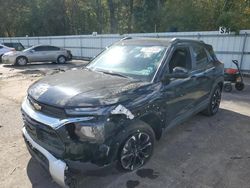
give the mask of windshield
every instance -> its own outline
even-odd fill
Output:
[[[25,49],[24,48],[23,52],[26,52],[34,48],[32,47],[29,48]]]
[[[160,46],[149,46],[121,45],[114,45],[105,51],[101,54],[86,67],[95,71],[101,71],[113,73],[117,73],[121,75],[131,77],[135,79],[138,79],[146,81],[151,81],[157,69],[158,68],[166,50],[166,47]]]

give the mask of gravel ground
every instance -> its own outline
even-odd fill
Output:
[[[246,89],[242,92],[238,92],[234,90],[230,93],[223,93],[223,99],[219,113],[213,117],[207,117],[198,114],[184,123],[169,130],[160,141],[156,143],[156,147],[153,156],[147,165],[141,169],[131,173],[120,173],[113,169],[106,173],[101,172],[86,176],[82,174],[78,175],[79,187],[101,187],[108,188],[125,187],[129,188],[142,187],[173,187],[177,188],[188,187],[192,188],[201,187],[227,187],[231,188],[246,187],[250,187],[250,149],[249,145],[250,141],[250,79],[246,79]],[[35,160],[31,158],[26,149],[21,134],[22,123],[21,119],[20,108],[21,102],[25,95],[29,85],[45,75],[57,73],[69,69],[83,67],[86,62],[80,61],[75,61],[64,65],[48,64],[35,64],[24,67],[15,67],[4,65],[0,65],[0,188],[19,188],[37,187],[44,188],[57,187],[48,174]]]

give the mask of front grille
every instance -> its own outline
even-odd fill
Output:
[[[33,156],[40,161],[43,166],[43,168],[44,166],[46,170],[49,170],[49,162],[47,158],[38,150],[31,145],[28,140],[26,140],[25,136],[24,138],[25,142],[28,149],[31,155]]]
[[[33,108],[35,103],[39,105],[42,108],[38,111],[49,116],[54,117],[61,118],[65,118],[66,116],[65,112],[63,108],[60,108],[44,104],[39,102],[35,100],[29,96],[28,95],[28,100]]]
[[[64,144],[59,137],[55,130],[49,126],[36,121],[30,117],[23,111],[22,110],[23,122],[24,120],[24,125],[28,133],[35,142],[36,142],[47,150],[54,154],[54,155],[58,157],[62,156],[65,148],[64,149]]]

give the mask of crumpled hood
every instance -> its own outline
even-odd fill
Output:
[[[72,70],[66,72],[48,76],[36,82],[30,87],[28,91],[28,95],[39,102],[50,105],[60,107],[75,107],[96,106],[116,104],[116,103],[125,101],[126,100],[130,100],[135,97],[136,93],[133,91],[146,83],[140,82],[129,79],[116,76],[109,75],[97,72],[85,70]]]

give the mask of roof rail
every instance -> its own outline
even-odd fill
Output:
[[[171,41],[172,42],[177,42],[181,39],[176,38],[172,38]]]
[[[132,39],[132,37],[128,36],[123,38],[120,40],[120,41]]]

